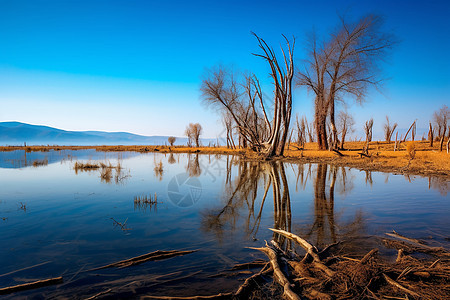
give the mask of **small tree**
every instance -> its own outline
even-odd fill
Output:
[[[188,145],[190,148],[195,141],[196,147],[198,147],[200,146],[200,140],[199,138],[202,132],[202,126],[198,123],[190,123],[186,128],[185,133],[188,138]]]
[[[338,115],[338,124],[339,130],[341,134],[340,149],[344,149],[344,144],[346,136],[348,133],[353,132],[353,127],[355,123],[353,117],[346,111],[341,111]]]
[[[172,145],[173,147],[173,145],[176,140],[176,138],[172,136],[171,135],[168,139],[168,141],[171,147]]]
[[[300,122],[297,114],[296,116],[296,123],[297,139],[297,143],[298,143],[300,147],[304,148],[304,145],[306,141],[306,132],[307,122],[305,117],[302,117]]]
[[[384,129],[384,133],[386,142],[390,143],[393,133],[398,125],[399,124],[395,123],[391,125],[388,116],[386,116],[386,122],[383,127]]]
[[[365,122],[364,129],[366,137],[366,144],[363,150],[363,153],[364,151],[367,155],[369,148],[369,143],[371,142],[372,138],[373,120],[373,118],[369,119],[371,120]]]
[[[431,122],[429,124],[428,138],[429,144],[430,142],[430,147],[433,147],[433,143],[434,135],[433,128]]]
[[[440,139],[440,151],[442,151],[444,139],[445,139],[445,135],[447,130],[447,124],[448,120],[450,117],[450,112],[447,106],[443,105],[438,111],[434,112],[433,119],[434,119],[435,127],[437,128],[438,136]]]

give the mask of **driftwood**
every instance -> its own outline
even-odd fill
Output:
[[[107,290],[100,292],[95,295],[85,299],[86,300],[91,300],[96,299],[96,298],[109,293],[113,290],[110,289],[107,289]]]
[[[230,269],[231,271],[247,269],[251,269],[267,265],[267,261],[263,260],[255,260],[255,261],[247,263],[239,264],[235,265]]]
[[[409,239],[394,232],[395,237],[403,241],[388,240],[394,244],[385,244],[389,247],[393,245],[399,250],[396,263],[390,263],[376,256],[378,249],[373,249],[359,259],[342,256],[342,251],[345,247],[331,251],[338,243],[333,244],[325,248],[326,250],[319,252],[317,248],[301,237],[283,230],[271,229],[273,231],[296,242],[307,251],[303,259],[291,250],[280,250],[267,243],[265,248],[250,248],[261,251],[267,255],[273,268],[273,280],[283,288],[283,298],[290,299],[297,297],[304,299],[406,299],[408,298],[398,298],[399,294],[407,295],[411,298],[436,299],[450,299],[450,287],[448,283],[450,272],[448,253],[445,249],[423,245],[420,240]],[[409,255],[413,250],[442,256],[437,260],[431,261]],[[261,288],[264,292],[264,297],[271,298],[280,298],[280,290],[272,290],[267,293],[268,285],[261,284]],[[246,294],[247,298],[255,297],[259,300],[260,294]],[[247,279],[259,278],[257,273]]]
[[[40,266],[50,263],[52,261],[49,261],[45,262],[37,264],[27,267],[16,270],[6,273],[0,275],[0,277],[6,276],[9,275],[26,270]]]
[[[314,261],[319,262],[320,262],[320,259],[318,255],[318,251],[316,247],[312,245],[305,240],[296,235],[286,231],[277,229],[270,228],[268,229],[272,231],[288,238],[294,241],[307,251],[307,253],[313,257]]]
[[[333,148],[332,151],[340,157],[343,157],[345,155],[343,154],[338,150]]]
[[[250,298],[248,297],[252,290],[257,286],[263,283],[264,283],[264,278],[263,280],[262,275],[272,272],[273,270],[270,263],[266,263],[266,265],[257,273],[246,279],[242,285],[239,288],[234,295],[234,298],[239,299],[246,299]]]
[[[278,263],[278,260],[276,252],[271,248],[266,245],[267,246],[262,248],[258,248],[248,247],[251,249],[258,250],[266,254],[268,257],[272,266],[275,280],[282,286],[284,291],[283,296],[288,299],[293,300],[300,300],[300,297],[293,291],[291,287],[291,283],[288,280],[285,275],[282,271]]]
[[[383,272],[383,277],[385,278],[386,282],[387,282],[397,288],[404,292],[405,292],[415,297],[420,298],[420,295],[404,287],[395,281],[385,274]]]
[[[198,250],[182,251],[175,250],[165,251],[158,250],[156,251],[139,256],[124,260],[113,263],[100,267],[89,270],[90,271],[98,270],[102,269],[115,267],[118,268],[123,268],[143,263],[149,261],[153,261],[171,258],[177,256],[189,254],[197,251]]]
[[[161,296],[144,296],[139,299],[151,299],[170,300],[193,300],[212,299],[232,299],[234,294],[230,293],[219,293],[221,294],[206,296],[201,296],[181,297]]]
[[[17,285],[3,288],[0,289],[0,295],[3,295],[15,292],[27,290],[34,289],[51,285],[55,285],[58,284],[63,283],[63,278],[61,277],[58,277],[54,278],[36,281],[34,282]]]
[[[356,153],[360,155],[360,158],[366,157],[368,158],[371,156],[366,153],[362,152],[361,152]]]
[[[417,239],[409,238],[399,234],[394,230],[393,229],[392,233],[384,233],[387,235],[396,238],[405,240],[410,242],[419,244],[423,245],[427,244],[425,242]]]
[[[294,241],[302,247],[307,251],[307,256],[305,256],[305,261],[308,255],[310,255],[313,259],[313,263],[314,267],[326,273],[328,277],[332,277],[335,273],[327,267],[327,266],[323,264],[319,256],[317,248],[298,236],[289,232],[282,230],[275,229],[269,228],[270,230],[288,238]]]

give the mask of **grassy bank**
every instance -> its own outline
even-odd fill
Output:
[[[418,141],[411,143],[412,142],[402,143],[394,152],[394,143],[378,142],[370,142],[369,153],[368,157],[360,155],[364,146],[364,142],[349,142],[345,144],[346,149],[338,153],[331,151],[318,151],[316,143],[307,143],[303,150],[294,144],[290,145],[286,150],[283,159],[296,162],[329,163],[369,170],[409,174],[442,176],[450,178],[450,154],[447,154],[445,150],[440,153],[436,142],[434,147],[430,147],[428,142],[422,141]],[[29,152],[38,151],[49,151],[94,149],[97,151],[133,151],[137,152],[182,153],[219,154],[229,154],[238,155],[247,159],[264,159],[259,154],[247,149],[228,149],[225,147],[205,147],[169,146],[124,146],[118,145],[116,146],[30,146],[26,147],[20,146],[14,146],[0,147],[0,151],[5,151],[24,150]]]

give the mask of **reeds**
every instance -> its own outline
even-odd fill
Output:
[[[134,209],[145,210],[148,208],[151,210],[153,207],[156,211],[156,207],[159,202],[157,200],[157,194],[155,193],[153,199],[151,195],[147,196],[148,195],[139,196],[135,196],[134,199]]]
[[[41,160],[35,159],[37,160],[34,160],[32,164],[34,166],[32,167],[37,167],[44,166],[48,165],[48,161],[47,159]]]

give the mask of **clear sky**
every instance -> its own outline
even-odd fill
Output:
[[[417,118],[419,128],[426,128],[433,112],[445,104],[450,106],[450,1],[394,1],[300,1],[133,1],[129,1],[0,0],[0,121],[19,121],[34,124],[41,124],[69,130],[125,131],[146,135],[169,135],[182,136],[189,121],[203,124],[205,137],[215,137],[223,131],[218,115],[201,104],[199,88],[204,70],[219,63],[232,65],[242,70],[251,70],[268,84],[268,69],[266,63],[250,53],[258,51],[257,44],[250,32],[254,31],[277,50],[282,41],[281,34],[296,37],[296,61],[299,66],[305,55],[304,36],[314,28],[320,33],[326,33],[338,23],[338,14],[347,13],[356,18],[368,13],[384,15],[386,28],[396,34],[400,41],[384,68],[385,76],[391,78],[384,84],[383,93],[372,91],[362,107],[349,100],[348,107],[356,121],[356,128],[361,132],[364,121],[373,116],[375,136],[381,137],[382,126],[386,114],[402,128],[406,128]],[[301,89],[296,89],[294,101],[294,114],[306,115],[311,121],[313,116],[312,95]],[[266,93],[270,95],[272,91],[266,84]]]

